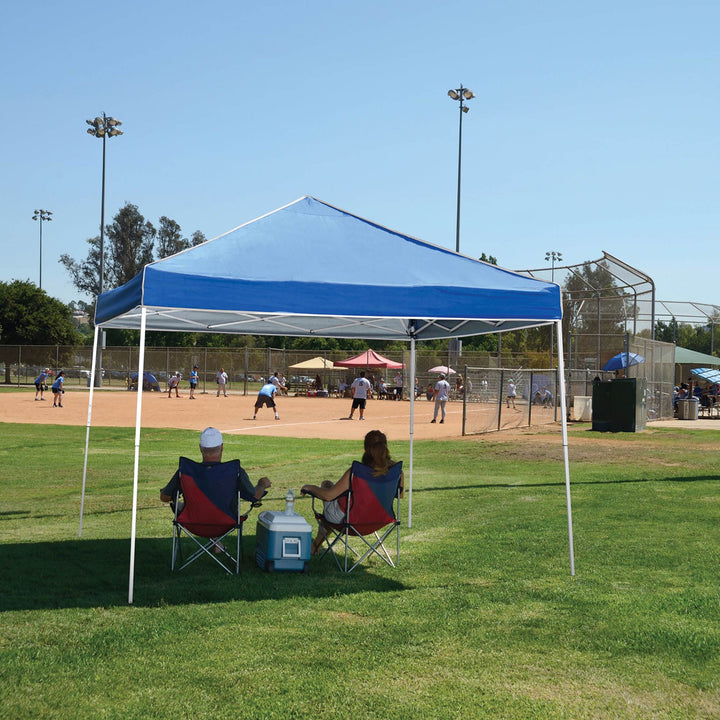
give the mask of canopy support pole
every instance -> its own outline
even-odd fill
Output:
[[[410,389],[410,421],[409,436],[409,474],[408,497],[408,527],[412,527],[412,496],[413,474],[414,425],[415,386],[416,358],[415,338],[412,335],[411,340],[410,373],[410,382],[407,384]]]
[[[144,305],[141,309],[140,344],[137,391],[135,439],[133,485],[132,513],[130,559],[128,599],[129,604],[133,603],[135,557],[137,518],[137,507],[139,464],[140,435],[141,425],[144,372],[145,342],[147,310]]]
[[[560,392],[560,402],[563,452],[566,492],[567,517],[569,545],[570,570],[571,576],[575,577],[574,551],[572,517],[568,446],[567,417],[566,386],[565,381],[564,353],[562,335],[562,320],[557,320],[556,325],[558,365]]]
[[[79,528],[79,532],[78,536],[82,538],[82,531],[87,471],[87,467],[89,447],[89,437],[91,425],[93,397],[95,383],[94,381],[96,369],[97,345],[98,345],[99,329],[96,324],[94,331],[93,347],[92,356],[90,378],[90,383],[87,420],[86,425],[86,437],[81,497]]]

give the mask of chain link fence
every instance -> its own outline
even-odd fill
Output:
[[[540,365],[542,354],[470,352],[456,349],[445,353],[420,348],[416,354],[416,378],[409,377],[410,349],[382,352],[387,358],[404,364],[402,375],[403,399],[410,399],[408,389],[413,387],[417,398],[427,401],[440,375],[430,369],[443,365],[452,369],[447,378],[452,387],[450,402],[462,402],[467,434],[554,422],[559,419],[559,394],[557,369]],[[313,371],[292,369],[293,365],[318,357],[330,362],[342,360],[355,353],[345,351],[291,350],[267,348],[167,348],[148,347],[145,352],[145,370],[156,378],[159,390],[166,390],[168,378],[178,371],[186,381],[193,366],[197,364],[199,376],[198,393],[216,392],[215,376],[222,367],[228,376],[228,391],[238,394],[255,395],[262,383],[276,371],[285,377],[290,394],[306,394],[317,380],[332,394],[337,394],[342,383],[349,384],[359,370],[340,368]],[[0,345],[0,365],[6,385],[31,385],[45,367],[64,371],[67,387],[88,387],[93,348],[87,346],[34,346]],[[623,339],[629,351],[644,356],[644,362],[628,369],[627,376],[647,378],[648,421],[673,417],[674,345],[636,337]],[[611,379],[615,373],[600,371],[597,366],[597,337],[587,338],[593,349],[588,355],[583,355],[584,337],[573,337],[570,358],[573,365],[567,372],[568,413],[573,417],[574,399],[591,397],[593,378]],[[96,382],[109,390],[126,390],[137,385],[138,347],[105,347],[101,352],[102,377]],[[377,388],[382,379],[389,384],[391,397],[397,397],[396,371],[382,368],[367,368],[367,375]],[[602,362],[622,348],[618,336],[600,337]],[[507,383],[512,379],[517,388],[515,409],[506,407]],[[552,400],[538,396],[546,390],[550,393]]]

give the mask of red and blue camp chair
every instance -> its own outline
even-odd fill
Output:
[[[315,509],[316,496],[312,495],[312,509],[321,534],[326,529],[324,549],[320,557],[331,553],[339,569],[343,572],[351,572],[367,558],[375,554],[391,567],[395,567],[399,559],[400,539],[400,529],[399,508],[400,502],[402,463],[398,462],[383,475],[375,475],[374,469],[355,460],[351,467],[349,489],[338,501],[345,514],[344,522],[336,524],[328,523],[321,511]],[[395,561],[394,562],[384,543],[394,533],[396,537]]]
[[[175,511],[171,569],[175,571],[178,560],[182,563],[177,570],[182,570],[200,557],[209,556],[228,572],[237,574],[242,553],[242,527],[249,514],[240,515],[240,494],[238,484],[239,460],[206,465],[181,456],[179,463],[180,487],[172,501]],[[182,541],[185,537],[185,545],[191,545],[192,551],[186,560],[182,560]],[[236,549],[231,551],[229,541],[234,531],[237,535]],[[184,503],[178,498],[182,494]]]

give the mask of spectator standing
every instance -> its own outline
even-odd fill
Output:
[[[277,370],[270,378],[269,380],[277,389],[279,394],[283,394],[283,393],[287,394],[287,389],[283,379],[280,378]]]
[[[398,371],[394,379],[394,382],[396,386],[396,399],[402,400],[403,396],[403,376],[401,371]]]
[[[489,402],[489,384],[487,378],[483,377],[481,381],[481,397],[483,402]]]
[[[430,421],[435,424],[439,411],[441,415],[440,424],[444,423],[445,416],[446,412],[445,407],[449,397],[450,385],[445,379],[445,375],[441,373],[434,389],[434,398],[435,402],[433,419]]]
[[[510,379],[508,383],[508,387],[506,400],[508,409],[511,403],[514,410],[515,409],[516,387],[513,379]]]
[[[355,409],[359,408],[359,419],[364,420],[364,413],[368,396],[372,394],[372,387],[365,375],[365,371],[362,371],[359,376],[352,383],[350,387],[350,391],[353,398],[349,419],[352,420]]]
[[[227,398],[227,393],[226,388],[228,380],[228,376],[223,367],[221,367],[216,376],[216,381],[218,386],[217,393],[217,397],[219,397],[221,393]]]

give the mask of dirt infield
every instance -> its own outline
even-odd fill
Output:
[[[212,425],[227,433],[241,435],[270,435],[278,437],[348,439],[361,439],[369,429],[381,429],[392,440],[406,440],[409,436],[410,402],[368,400],[365,421],[359,421],[357,410],[352,421],[348,420],[351,401],[347,399],[295,397],[282,397],[277,401],[281,420],[275,421],[271,409],[261,408],[256,421],[251,420],[255,397],[229,394],[227,398],[201,393],[191,402],[186,389],[180,398],[168,398],[167,393],[145,393],[143,397],[142,423],[143,427],[169,427],[196,430]],[[68,390],[64,396],[64,408],[52,408],[52,395],[47,393],[45,402],[34,402],[34,390],[0,393],[0,422],[69,425],[86,425],[88,416],[88,392]],[[135,427],[136,393],[103,389],[94,393],[92,416],[92,426]],[[462,437],[462,402],[449,402],[446,407],[447,415],[445,424],[431,424],[433,404],[421,398],[415,404],[414,439],[458,439]],[[720,419],[701,419],[696,421],[666,420],[647,424],[649,429],[679,427],[685,429],[720,429]],[[534,429],[560,433],[560,423],[547,423],[547,418],[542,418],[542,424],[533,422]],[[497,410],[489,403],[485,406],[474,405],[473,412],[486,412],[490,418]],[[593,433],[598,441],[608,433]],[[515,430],[526,434],[529,429],[525,426]]]
[[[199,394],[190,402],[187,389],[179,398],[168,398],[167,393],[147,393],[143,394],[142,423],[143,427],[170,427],[199,430],[211,425],[226,433],[242,435],[268,435],[284,437],[343,439],[361,439],[369,429],[381,429],[392,440],[407,439],[409,432],[410,402],[369,400],[365,413],[366,419],[361,422],[357,410],[353,420],[347,420],[352,400],[334,398],[282,397],[277,400],[280,419],[276,421],[271,410],[265,407],[258,411],[258,420],[252,420],[255,397],[229,394],[227,398],[213,394]],[[63,396],[63,408],[53,408],[52,394],[47,392],[45,402],[34,401],[34,390],[0,394],[0,422],[41,423],[64,425],[87,425],[89,392],[68,390]],[[121,391],[104,390],[93,393],[92,426],[135,427],[137,394]],[[415,404],[414,435],[416,439],[440,439],[459,438],[462,433],[462,403],[448,403],[446,424],[431,424],[433,404],[419,399]]]

